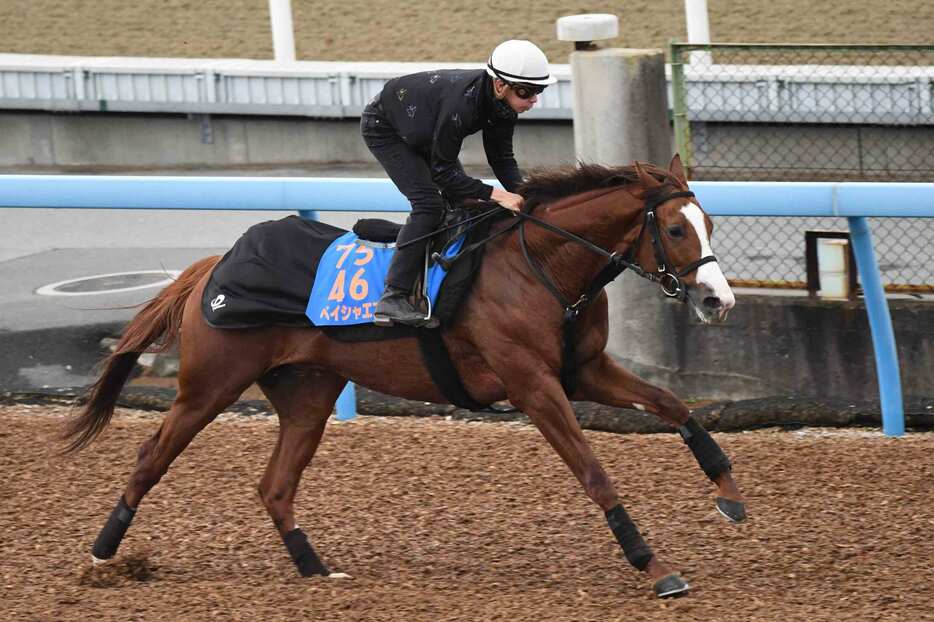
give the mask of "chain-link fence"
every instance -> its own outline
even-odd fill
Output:
[[[673,44],[671,48],[673,111],[677,147],[695,180],[870,181],[934,182],[934,46],[890,46]],[[718,218],[715,248],[732,281],[743,285],[803,287],[805,283],[804,230],[848,230],[844,218]],[[889,290],[934,292],[934,223],[929,219],[889,218],[871,220],[884,283]]]
[[[732,284],[739,287],[806,288],[805,231],[827,231],[848,232],[846,218],[794,217],[731,217],[715,218],[713,245],[719,264]],[[887,291],[906,293],[934,293],[934,250],[930,247],[934,236],[934,223],[931,219],[911,218],[869,218],[883,283]]]

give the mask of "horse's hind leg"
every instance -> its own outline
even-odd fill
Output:
[[[744,499],[732,476],[730,461],[716,442],[698,422],[690,416],[689,409],[669,391],[648,383],[621,366],[605,353],[581,367],[579,374],[579,386],[572,399],[592,401],[607,405],[641,409],[655,414],[665,421],[676,427],[704,472],[717,486],[717,510],[732,522],[742,522],[746,516]]]
[[[259,486],[259,494],[300,574],[305,577],[319,575],[337,578],[348,576],[341,573],[332,573],[316,554],[305,533],[296,523],[294,513],[294,499],[302,473],[311,461],[319,444],[335,402],[347,381],[331,372],[314,369],[309,366],[289,365],[271,370],[260,379],[259,384],[279,415],[280,429],[278,441]]]
[[[166,417],[155,434],[142,444],[139,450],[137,464],[122,496],[93,545],[92,558],[95,563],[106,561],[114,556],[135,514],[140,501],[164,475],[175,458],[186,448],[193,438],[225,408],[238,399],[241,394],[262,372],[260,357],[238,357],[235,364],[229,361],[224,369],[205,355],[211,349],[200,349],[194,354],[182,358],[178,393]]]

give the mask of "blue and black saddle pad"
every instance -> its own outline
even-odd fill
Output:
[[[348,232],[333,241],[328,247],[319,261],[311,293],[306,309],[306,317],[317,326],[342,326],[371,323],[377,302],[384,290],[385,281],[395,249],[393,245],[363,240],[355,232]],[[427,276],[427,297],[432,307],[436,304],[441,285],[448,272],[435,263],[429,268]],[[444,257],[449,258],[455,255],[464,242],[462,235],[446,248]]]
[[[407,327],[380,328],[372,324],[372,313],[384,287],[384,280],[395,248],[385,240],[393,239],[399,226],[382,220],[382,235],[369,235],[384,242],[365,241],[355,233],[315,221],[291,216],[258,224],[248,229],[214,268],[202,297],[202,312],[207,323],[216,328],[230,329],[274,325],[323,327],[332,336],[350,341],[392,338],[412,333]],[[444,326],[453,321],[458,305],[470,286],[482,258],[482,249],[454,263],[449,273],[436,264],[429,270],[428,281],[433,314]],[[451,257],[465,243],[487,235],[491,223],[485,222],[445,246],[445,257]]]

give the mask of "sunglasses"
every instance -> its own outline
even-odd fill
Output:
[[[524,84],[520,83],[511,83],[509,85],[513,90],[517,97],[524,100],[528,100],[544,91],[545,86]]]

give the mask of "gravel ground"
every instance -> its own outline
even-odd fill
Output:
[[[298,578],[254,490],[276,438],[275,418],[224,416],[201,433],[144,502],[116,560],[102,570],[90,570],[89,547],[117,499],[133,464],[137,446],[159,426],[159,414],[120,409],[107,433],[86,451],[69,458],[57,458],[55,436],[67,411],[63,406],[0,406],[0,599],[6,620],[173,620],[177,619],[476,620],[932,620],[934,540],[927,536],[934,527],[934,434],[913,434],[901,439],[883,438],[878,431],[811,429],[795,433],[771,431],[715,435],[735,461],[735,474],[749,498],[750,522],[735,527],[714,512],[711,490],[676,435],[585,434],[623,494],[625,504],[656,550],[683,572],[694,588],[688,598],[656,601],[647,581],[626,566],[601,515],[534,428],[518,424],[465,423],[436,418],[423,419],[362,417],[352,423],[332,424],[297,497],[298,520],[331,568],[353,575],[349,581]]]

